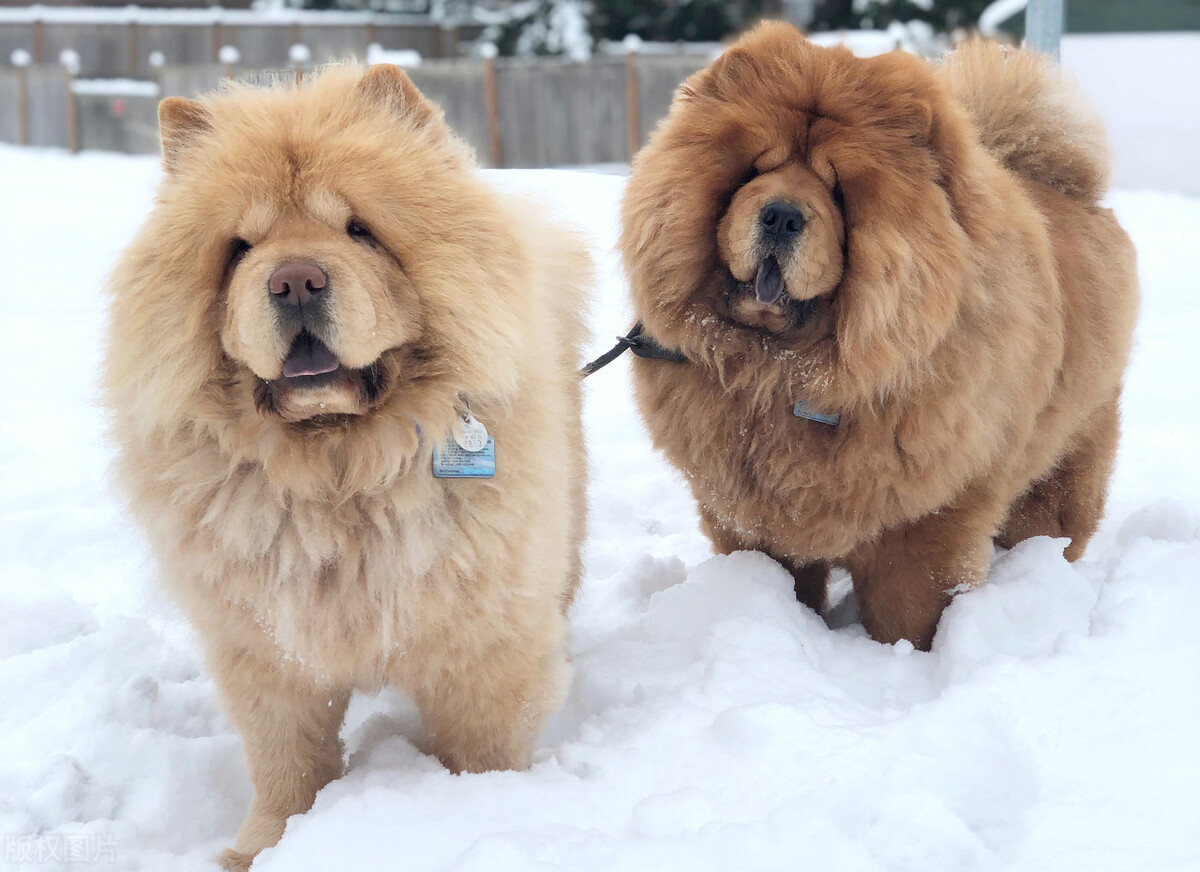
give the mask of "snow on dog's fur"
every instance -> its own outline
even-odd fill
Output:
[[[492,191],[480,178],[468,149],[451,134],[438,110],[394,67],[339,67],[292,89],[229,88],[199,102],[169,99],[160,108],[165,173],[153,213],[110,277],[111,319],[105,382],[119,449],[117,476],[154,546],[164,581],[200,632],[227,712],[241,733],[256,796],[225,865],[239,869],[280,837],[288,815],[305,811],[320,788],[342,771],[338,729],[352,689],[396,686],[416,698],[436,754],[454,771],[525,767],[536,731],[561,699],[567,675],[565,610],[579,578],[585,475],[578,376],[584,294],[592,269],[581,238]],[[490,480],[437,479],[432,473],[432,448],[446,438],[466,405],[496,440],[496,475]]]
[[[1118,404],[1137,308],[1136,255],[1111,213],[1097,205],[1107,170],[1100,128],[1048,61],[981,43],[966,46],[939,68],[900,52],[869,59],[813,45],[788,25],[763,24],[682,86],[668,116],[636,160],[623,205],[622,249],[637,314],[655,340],[686,353],[688,364],[635,360],[637,396],[655,442],[689,478],[707,532],[717,550],[760,549],[791,568],[801,600],[822,608],[830,564],[850,569],[864,624],[875,639],[928,645],[952,590],[983,581],[995,539],[1006,545],[1036,534],[1070,537],[1069,558],[1080,556],[1102,513],[1118,432]],[[837,427],[792,415],[797,400],[841,420]]]

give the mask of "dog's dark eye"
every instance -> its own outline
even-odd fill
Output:
[[[348,223],[346,229],[347,234],[352,237],[368,241],[373,241],[374,237],[368,228],[357,219],[351,219]]]
[[[236,269],[253,246],[242,238],[238,237],[231,240],[228,245],[226,260],[222,273],[221,282],[223,288],[228,286]]]
[[[743,176],[739,183],[739,187],[743,186],[757,178],[760,174],[759,170],[752,165]]]
[[[251,244],[241,238],[234,238],[230,244],[228,262],[228,269],[231,270],[236,267],[245,256],[252,248]]]

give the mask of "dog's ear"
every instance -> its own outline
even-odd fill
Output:
[[[864,61],[854,101],[844,99],[840,106],[846,117],[845,131],[829,139],[829,154],[843,198],[846,266],[837,294],[839,313],[838,341],[846,366],[862,386],[891,387],[904,383],[906,373],[926,359],[953,327],[971,268],[972,232],[985,199],[978,196],[982,183],[971,147],[973,133],[924,60],[896,52]]]
[[[679,85],[673,95],[672,102],[683,102],[697,98],[697,91],[690,78]]]
[[[898,147],[889,151],[847,149],[836,169],[845,225],[845,270],[837,292],[839,348],[848,371],[863,390],[884,391],[903,385],[907,371],[929,356],[953,326],[970,264],[969,239],[956,218],[952,202],[933,171],[935,162],[922,154],[924,147]]]
[[[197,101],[176,97],[169,97],[160,102],[158,112],[163,167],[168,173],[176,169],[182,152],[199,138],[212,131],[212,119],[206,107]]]
[[[440,122],[441,113],[435,105],[428,101],[402,69],[391,64],[377,64],[367,70],[358,85],[358,93],[366,102],[383,107],[417,127],[429,126]]]
[[[734,100],[744,98],[745,94],[763,74],[753,53],[739,46],[735,46],[726,50],[707,67],[688,77],[677,89],[674,96],[674,101],[685,101],[705,97]]]
[[[676,93],[676,99],[688,99],[700,96],[710,96],[723,100],[742,102],[748,93],[760,87],[764,81],[779,79],[781,72],[798,63],[804,63],[807,51],[804,35],[792,25],[781,21],[766,21],[758,25],[735,44],[724,51],[707,67],[688,78]]]

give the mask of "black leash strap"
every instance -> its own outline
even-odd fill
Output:
[[[643,333],[643,323],[639,320],[625,337],[617,337],[617,343],[613,348],[585,366],[581,370],[582,377],[587,377],[615,360],[627,350],[642,358],[665,360],[676,363],[684,363],[687,359],[680,351],[666,348],[650,337]]]

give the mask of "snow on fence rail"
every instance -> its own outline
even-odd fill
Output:
[[[267,68],[287,64],[289,47],[298,43],[308,46],[319,63],[350,56],[365,57],[369,45],[376,44],[387,50],[413,50],[428,58],[460,56],[460,44],[478,38],[483,26],[473,21],[440,21],[424,15],[358,12],[269,11],[210,9],[82,8],[36,7],[0,9],[0,60],[18,50],[28,52],[34,64],[52,63],[65,48],[79,52],[82,75],[93,77],[146,77],[151,73],[149,56],[160,51],[171,64],[216,63],[221,46],[237,47],[245,65]]]
[[[226,9],[218,6],[187,8],[161,8],[133,6],[115,7],[78,6],[74,7],[33,5],[0,9],[0,23],[40,21],[54,23],[89,24],[168,23],[185,24],[206,24],[217,22],[230,24],[263,23],[279,25],[296,24],[328,24],[337,25],[371,23],[381,24],[401,22],[408,24],[431,24],[452,27],[468,21],[447,20],[420,13],[322,10],[308,10],[289,8],[257,9]]]

